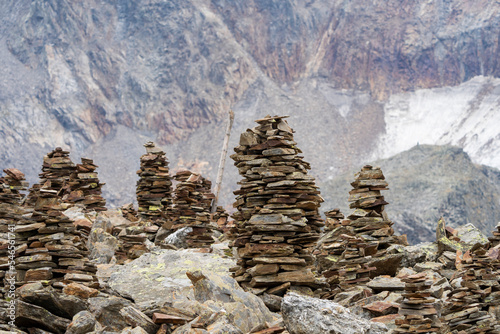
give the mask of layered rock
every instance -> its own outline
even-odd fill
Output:
[[[14,267],[11,263],[19,253],[26,245],[15,239],[14,231],[14,227],[18,222],[22,220],[22,215],[26,212],[20,206],[23,195],[23,191],[26,191],[28,185],[22,172],[14,168],[3,170],[7,174],[0,178],[0,279],[3,284],[0,284],[0,295],[3,297],[4,292],[10,288],[9,279],[15,279],[15,272]],[[14,253],[12,253],[12,242],[15,244]]]
[[[330,226],[321,240],[315,252],[319,270],[328,280],[334,292],[339,287],[346,290],[351,286],[367,283],[370,278],[371,272],[377,270],[377,274],[394,274],[402,258],[400,254],[386,254],[386,249],[392,245],[401,244],[407,244],[405,236],[394,236],[393,224],[388,218],[383,207],[388,204],[379,191],[386,190],[388,185],[380,168],[374,168],[367,164],[356,176],[356,180],[350,184],[355,188],[350,193],[349,199],[351,203],[350,208],[355,210],[347,219],[340,222],[342,216],[338,210],[328,211]],[[331,297],[335,294],[328,293],[327,298]]]
[[[212,236],[213,231],[218,226],[211,222],[211,218],[210,209],[212,201],[215,197],[211,190],[211,182],[203,177],[199,174],[188,171],[180,171],[173,178],[178,182],[175,189],[172,209],[170,217],[171,224],[170,231],[175,233],[181,229],[185,229],[184,241],[185,247],[194,248],[201,248],[210,246],[215,240]]]
[[[491,247],[495,247],[500,244],[500,221],[495,228],[497,229],[492,231],[492,235],[493,236],[489,237],[490,245]]]
[[[62,199],[65,202],[77,205],[83,205],[85,211],[105,211],[107,210],[105,206],[106,200],[102,197],[102,193],[101,189],[104,184],[99,182],[98,174],[96,170],[98,166],[94,164],[93,159],[81,158],[81,164],[76,164],[76,172],[71,175],[68,183],[69,187]]]
[[[75,165],[69,157],[69,152],[57,147],[56,149],[44,156],[43,160],[42,171],[39,175],[40,180],[38,184],[34,184],[30,190],[27,198],[26,205],[33,207],[36,204],[41,205],[53,203],[55,198],[60,197],[67,191],[69,190],[69,182],[71,175],[77,171]],[[40,198],[45,198],[46,200],[39,201]]]
[[[312,176],[306,174],[311,165],[304,161],[293,139],[293,131],[282,116],[266,117],[256,121],[259,125],[241,135],[239,145],[235,149],[236,154],[231,156],[244,179],[238,183],[242,187],[233,193],[238,196],[233,206],[239,210],[232,216],[236,221],[236,238],[233,242],[239,256],[238,267],[234,274],[237,281],[245,288],[253,288],[255,292],[260,293],[286,283],[316,287],[317,282],[310,268],[313,263],[312,250],[319,237],[320,229],[324,224],[319,216],[318,208],[323,200]]]
[[[97,267],[87,259],[86,234],[79,230],[70,218],[64,215],[62,211],[67,208],[68,204],[63,203],[61,197],[70,187],[69,182],[71,174],[75,172],[75,166],[69,158],[69,152],[57,148],[44,157],[40,183],[31,189],[29,200],[34,206],[32,212],[23,216],[24,219],[17,221],[14,229],[16,243],[20,245],[16,255],[16,284],[21,285],[27,282],[46,280],[56,287],[60,288],[69,282],[73,281],[92,286],[99,286],[95,274]]]
[[[484,249],[480,249],[472,254],[466,252],[459,263],[457,269],[461,270],[461,286],[453,290],[450,295],[449,304],[443,313],[443,321],[448,324],[451,332],[470,333],[496,333],[500,332],[500,323],[493,315],[494,311],[490,313],[490,307],[498,307],[500,304],[500,282],[498,253],[494,259],[488,255]]]
[[[428,278],[427,273],[420,273],[406,276],[401,279],[405,284],[405,291],[403,295],[404,299],[400,305],[399,314],[404,316],[404,319],[396,320],[397,327],[394,332],[397,333],[434,333],[441,332],[441,323],[438,317],[434,303],[435,299],[431,297],[431,287],[433,282]]]
[[[168,162],[163,151],[155,146],[154,142],[147,142],[145,145],[147,153],[140,157],[141,165],[140,170],[137,171],[138,177],[136,193],[138,205],[138,213],[143,219],[157,221],[167,219],[169,209],[172,204],[172,192],[171,188],[172,184],[168,166]]]
[[[366,240],[377,242],[379,250],[384,250],[393,244],[397,244],[401,243],[401,238],[395,237],[391,222],[384,210],[384,205],[390,204],[384,200],[384,196],[381,195],[381,191],[386,190],[388,185],[380,168],[375,168],[366,164],[356,176],[356,180],[350,184],[355,188],[350,191],[349,195],[350,208],[356,210],[346,218],[349,220],[348,225],[352,228],[354,233]]]

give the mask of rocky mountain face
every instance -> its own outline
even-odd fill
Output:
[[[383,171],[389,186],[390,190],[385,192],[385,198],[390,204],[385,208],[390,219],[395,222],[395,230],[400,234],[407,234],[410,244],[427,241],[434,241],[436,237],[436,228],[438,220],[442,215],[449,226],[456,227],[471,223],[480,229],[485,235],[489,235],[500,219],[500,210],[498,204],[500,200],[500,170],[475,164],[461,148],[446,146],[419,145],[406,152],[398,154],[391,158],[373,162],[373,166],[380,166]],[[344,214],[350,213],[347,200],[350,184],[354,179],[354,173],[358,170],[351,171],[327,182],[323,189],[323,195],[329,204],[339,207]]]
[[[35,183],[43,155],[58,146],[71,150],[73,162],[81,156],[93,158],[106,185],[104,191],[109,203],[117,205],[134,199],[136,176],[144,141],[154,140],[165,149],[173,170],[189,168],[215,180],[227,110],[233,109],[236,115],[230,146],[236,146],[239,136],[254,120],[268,114],[288,114],[298,142],[320,186],[333,176],[367,161],[392,155],[408,149],[417,143],[458,145],[469,152],[474,161],[500,167],[498,132],[494,126],[498,121],[499,60],[500,3],[489,1],[370,1],[222,0],[122,0],[108,1],[4,0],[0,5],[0,146],[0,168],[17,167],[26,173],[30,182]],[[225,205],[231,204],[238,177],[236,169],[226,165],[222,199]]]

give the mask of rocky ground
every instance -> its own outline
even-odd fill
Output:
[[[102,212],[97,216],[84,213],[75,207],[64,212],[74,220],[87,220],[93,222],[87,243],[91,259],[98,263],[99,288],[92,288],[75,282],[64,285],[62,289],[52,287],[44,280],[26,284],[18,288],[14,299],[5,298],[2,302],[0,333],[172,333],[176,334],[221,333],[258,333],[262,334],[281,333],[303,334],[310,333],[386,333],[398,330],[396,325],[404,316],[399,309],[405,299],[405,278],[418,273],[424,273],[431,283],[429,288],[438,316],[453,302],[452,295],[458,291],[466,291],[471,287],[463,285],[458,269],[471,262],[463,256],[467,251],[491,246],[487,238],[471,225],[452,230],[441,220],[437,226],[438,234],[435,242],[411,246],[395,245],[387,250],[387,255],[398,254],[398,263],[392,262],[394,275],[375,276],[365,285],[356,286],[336,294],[331,300],[319,299],[311,289],[293,285],[286,295],[255,295],[242,289],[229,272],[236,262],[232,251],[222,236],[208,249],[162,249],[149,241],[145,243],[149,250],[135,260],[129,259],[123,264],[115,264],[122,243],[112,232],[118,227],[138,225],[124,218],[121,211]],[[500,319],[499,283],[497,275],[490,285],[489,302],[489,315]],[[8,304],[15,299],[16,313],[15,328],[8,326]],[[498,271],[499,246],[490,249],[488,255],[495,259]],[[381,260],[380,267],[388,266]],[[452,314],[448,319],[460,317]]]

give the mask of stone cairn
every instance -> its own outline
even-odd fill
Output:
[[[330,231],[342,225],[341,221],[345,218],[343,214],[340,211],[340,209],[332,209],[334,210],[326,211],[325,214],[326,219],[325,222],[325,231]]]
[[[172,204],[172,182],[169,173],[168,162],[163,151],[155,146],[154,142],[148,142],[144,144],[147,153],[141,156],[140,161],[141,166],[137,173],[140,179],[137,182],[136,194],[139,208],[138,209],[139,216],[146,220],[155,221],[158,225],[161,220],[165,221],[169,215],[168,211]]]
[[[477,249],[473,255],[469,255],[469,251],[464,254],[462,262],[461,287],[453,290],[449,296],[450,305],[444,310],[442,319],[449,325],[451,333],[458,333],[462,334],[475,333],[486,333],[484,334],[500,333],[500,325],[494,317],[489,312],[490,307],[498,307],[500,304],[500,273],[498,270],[498,259],[493,260],[484,249]]]
[[[255,293],[282,294],[290,285],[316,287],[319,282],[311,270],[313,263],[312,250],[318,240],[321,228],[324,224],[318,212],[318,208],[323,200],[312,176],[307,174],[310,165],[303,160],[293,138],[293,131],[284,119],[288,117],[268,116],[257,121],[258,126],[241,134],[239,145],[235,149],[236,154],[231,156],[244,179],[238,183],[242,187],[233,193],[238,196],[234,206],[238,211],[232,216],[236,221],[236,236],[231,245],[237,248],[238,257],[237,266],[234,270],[234,277],[242,287]]]
[[[62,199],[64,202],[79,205],[83,205],[85,212],[96,211],[105,211],[108,209],[105,206],[106,200],[102,197],[102,193],[101,189],[104,184],[99,182],[98,175],[96,171],[98,166],[93,163],[93,160],[85,158],[81,158],[81,164],[76,164],[76,170],[70,177],[68,183],[69,189]]]
[[[355,210],[346,220],[340,221],[342,215],[337,211],[329,212],[329,215],[336,215],[335,221],[330,217],[329,224],[331,225],[322,239],[316,252],[318,269],[327,279],[333,291],[322,298],[334,297],[339,288],[346,289],[355,285],[366,283],[370,280],[370,273],[378,268],[370,264],[375,258],[384,255],[386,249],[393,244],[406,244],[405,237],[394,236],[393,224],[388,218],[383,207],[388,204],[379,191],[386,190],[388,185],[380,168],[374,168],[369,165],[365,165],[351,184],[354,189],[350,191],[349,196],[350,208]]]
[[[368,264],[377,251],[377,243],[364,240],[363,238],[356,236],[351,236],[347,234],[341,234],[338,238],[336,242],[331,244],[328,250],[331,255],[339,255],[335,265],[323,273],[331,287],[334,288],[332,292],[322,295],[322,298],[327,299],[334,297],[339,290],[335,289],[338,286],[342,289],[346,290],[357,285],[369,283],[370,279],[370,272],[377,269]]]
[[[355,181],[351,183],[354,189],[350,191],[349,196],[350,208],[355,210],[351,215],[347,217],[347,223],[356,235],[366,240],[377,242],[379,252],[389,247],[393,244],[399,244],[404,243],[404,238],[400,236],[394,236],[393,223],[388,218],[383,206],[389,204],[384,199],[380,192],[387,189],[388,185],[380,168],[374,168],[369,165],[365,165],[357,175]]]
[[[134,209],[133,203],[130,203],[123,205],[120,209],[123,217],[132,222],[136,222],[139,220],[137,210]]]
[[[13,277],[9,263],[12,259],[8,252],[10,239],[8,233],[12,232],[8,227],[14,225],[22,219],[22,215],[24,211],[20,206],[23,196],[22,192],[27,190],[28,184],[25,180],[24,174],[15,168],[4,169],[5,176],[0,178],[0,278],[4,283],[1,288],[8,285],[5,279],[9,279]],[[21,251],[23,246],[14,238],[16,256]],[[3,298],[4,291],[2,289],[0,293],[0,298]]]
[[[396,321],[397,328],[393,331],[396,333],[434,333],[441,332],[441,328],[442,324],[437,316],[437,311],[434,305],[435,299],[431,297],[431,293],[432,279],[427,278],[427,273],[423,272],[418,274],[410,275],[400,279],[405,283],[405,291],[403,295],[404,299],[400,306],[399,314],[405,317]]]
[[[498,246],[500,243],[500,221],[498,224],[497,222],[496,230],[492,231],[492,235],[493,236],[489,237],[490,245],[491,248]]]
[[[69,151],[64,151],[59,146],[56,149],[49,153],[43,158],[42,173],[39,174],[40,182],[31,187],[25,204],[30,207],[33,207],[40,198],[56,198],[63,195],[69,188],[69,180],[71,175],[76,172],[76,167],[69,157]]]
[[[171,217],[172,224],[171,229],[172,233],[186,227],[185,243],[188,248],[203,248],[208,247],[215,241],[213,237],[213,230],[217,228],[216,224],[211,224],[210,206],[215,196],[211,191],[211,181],[204,178],[199,174],[188,171],[180,171],[173,177],[178,183],[175,189]]]
[[[61,212],[69,206],[61,201],[61,196],[69,186],[68,182],[71,174],[75,172],[75,167],[69,158],[69,152],[57,148],[44,157],[39,186],[32,188],[30,193],[31,197],[30,201],[34,203],[34,208],[32,213],[25,215],[25,219],[18,221],[15,228],[16,240],[20,245],[18,254],[16,258],[17,284],[21,285],[28,282],[43,280],[48,280],[55,287],[63,287],[64,283],[75,282],[94,287],[99,285],[95,274],[97,270],[96,266],[86,258],[88,252],[85,239],[81,231],[77,230],[72,221]]]

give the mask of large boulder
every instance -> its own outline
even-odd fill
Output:
[[[489,245],[489,241],[487,237],[474,225],[470,223],[463,226],[456,228],[456,234],[459,239],[460,237],[460,243],[464,244],[466,248],[473,250],[483,247],[485,248]]]
[[[54,315],[68,319],[72,319],[74,315],[86,309],[88,305],[86,300],[80,298],[72,295],[68,295],[57,290],[49,286],[45,287],[39,282],[22,285],[17,291],[18,295],[20,296],[21,300],[27,303],[39,306],[45,309]]]
[[[362,319],[354,315],[347,309],[333,302],[305,296],[291,292],[284,296],[282,303],[282,314],[285,325],[290,334],[308,334],[312,333],[319,334],[374,334],[387,333],[388,329],[385,325]]]
[[[274,319],[272,314],[267,308],[262,300],[251,293],[244,291],[235,280],[227,275],[214,276],[210,277],[200,271],[186,273],[191,281],[194,287],[194,295],[196,300],[201,303],[210,302],[214,302],[227,312],[227,316],[230,324],[238,328],[244,333],[248,333],[255,327],[259,325],[263,325],[267,322],[272,322]]]
[[[186,275],[187,271],[193,272],[200,270],[209,278],[215,281],[221,281],[223,277],[229,277],[229,268],[235,266],[235,259],[223,258],[214,254],[197,252],[190,249],[183,250],[160,250],[142,255],[141,257],[129,263],[119,267],[111,276],[108,282],[110,288],[125,297],[132,299],[137,303],[146,302],[155,302],[161,305],[169,301],[183,299],[194,299],[192,284]]]

